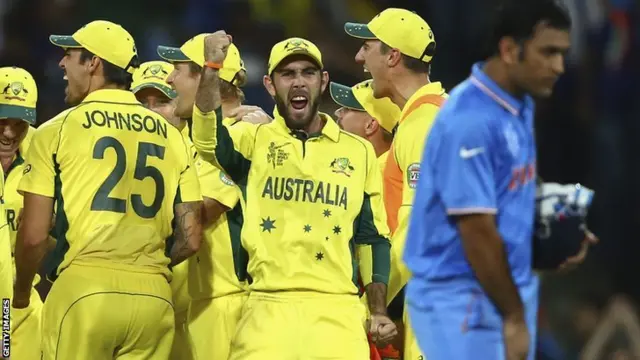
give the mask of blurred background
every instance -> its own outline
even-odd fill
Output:
[[[586,264],[568,274],[544,274],[544,286],[540,320],[541,328],[538,359],[640,359],[640,328],[636,316],[640,294],[640,240],[637,233],[640,220],[640,110],[639,83],[640,18],[638,0],[563,0],[573,15],[573,46],[567,61],[567,72],[558,83],[553,97],[538,104],[537,125],[540,176],[546,181],[582,183],[597,190],[589,221],[590,227],[602,240],[591,252]],[[361,43],[342,32],[345,21],[366,22],[385,7],[403,7],[420,13],[433,28],[438,44],[431,81],[441,81],[449,90],[468,75],[472,63],[482,58],[486,48],[485,40],[496,0],[16,0],[0,0],[0,66],[18,65],[33,73],[39,87],[38,121],[43,122],[64,109],[64,82],[58,64],[63,52],[49,43],[48,34],[70,34],[90,20],[105,19],[119,23],[133,34],[143,61],[158,59],[155,48],[160,44],[178,46],[195,34],[223,29],[233,35],[248,69],[250,82],[245,89],[248,103],[261,106],[269,112],[274,103],[262,86],[270,46],[289,36],[304,37],[316,43],[323,52],[325,64],[332,80],[351,85],[366,78],[361,67],[353,59]],[[328,112],[335,110],[327,90],[323,107]]]

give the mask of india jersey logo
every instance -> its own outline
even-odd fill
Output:
[[[336,158],[331,162],[330,166],[333,172],[336,173],[340,173],[345,175],[348,177],[350,177],[352,173],[355,169],[354,168],[351,164],[349,159],[347,158]]]
[[[407,178],[407,183],[409,187],[409,188],[414,189],[416,188],[419,180],[420,174],[420,164],[418,163],[412,163],[412,164],[408,166],[406,174]]]
[[[2,93],[7,100],[14,100],[25,101],[25,99],[28,94],[28,90],[24,88],[23,82],[12,82],[3,89]]]

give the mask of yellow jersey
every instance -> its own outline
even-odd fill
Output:
[[[55,276],[72,263],[150,273],[160,273],[170,278],[169,260],[165,254],[165,241],[172,233],[172,221],[174,217],[174,203],[197,201],[201,200],[198,180],[188,148],[179,131],[158,114],[143,107],[130,91],[107,89],[92,92],[77,106],[67,110],[40,126],[33,136],[19,190],[56,199],[56,222],[53,232],[57,241],[53,256]]]
[[[440,108],[435,102],[427,101],[420,101],[428,98],[443,101],[448,97],[440,82],[434,82],[423,86],[409,98],[403,109],[387,161],[387,170],[396,169],[402,179],[401,199],[388,199],[395,195],[385,188],[385,206],[390,207],[389,201],[392,200],[400,205],[397,209],[397,226],[392,235],[392,264],[391,275],[387,294],[389,303],[396,296],[408,281],[410,274],[403,262],[402,257],[406,240],[415,191],[419,177],[421,160],[426,139],[435,119],[436,115]],[[385,177],[385,181],[391,180]]]
[[[235,183],[247,187],[244,196],[246,203],[241,237],[243,246],[249,254],[248,272],[252,280],[250,291],[310,291],[338,294],[358,294],[356,244],[371,244],[373,254],[373,281],[387,283],[389,274],[390,246],[382,198],[382,182],[373,147],[368,141],[342,131],[331,117],[325,114],[321,115],[325,124],[321,132],[307,137],[288,128],[283,118],[277,112],[273,122],[257,126],[242,126],[236,129],[223,126],[221,109],[205,114],[194,107],[192,136],[199,153],[203,158],[221,167]]]
[[[240,190],[227,175],[218,168],[203,160],[194,151],[196,173],[197,172],[203,197],[214,199],[231,210],[224,213],[212,224],[204,230],[204,240],[200,249],[197,254],[188,260],[189,268],[189,295],[194,300],[214,298],[246,291],[246,264],[248,260],[246,252],[241,246],[240,235],[242,224],[242,212],[240,200]],[[186,126],[183,135],[188,143],[192,144],[189,135],[189,131]]]
[[[359,245],[357,249],[358,257],[358,262],[360,270],[360,278],[362,283],[361,286],[365,287],[372,282],[372,253],[370,245]],[[386,151],[377,158],[378,162],[378,166],[383,176],[389,151]],[[366,305],[366,298],[363,298],[365,302]]]
[[[15,247],[18,225],[18,217],[23,207],[23,196],[18,191],[18,186],[22,177],[25,166],[25,159],[35,128],[30,126],[27,130],[27,134],[20,144],[18,151],[13,162],[4,176],[4,196],[5,214],[11,237],[11,243],[12,255],[15,251]]]

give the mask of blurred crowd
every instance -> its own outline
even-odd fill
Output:
[[[571,11],[574,24],[572,46],[566,73],[559,82],[552,99],[538,104],[537,134],[540,176],[547,181],[580,182],[596,190],[596,196],[589,220],[590,229],[602,239],[582,268],[570,274],[544,274],[542,330],[539,353],[541,359],[640,359],[640,327],[636,315],[640,291],[635,277],[640,271],[640,242],[635,238],[640,220],[640,94],[640,7],[635,0],[563,0]],[[428,21],[434,31],[438,46],[431,79],[442,82],[448,91],[468,75],[471,64],[486,54],[485,40],[491,12],[497,0],[121,0],[0,0],[0,66],[19,65],[33,74],[39,86],[38,123],[44,122],[64,108],[64,83],[58,63],[62,55],[60,49],[49,44],[48,34],[68,34],[91,20],[106,19],[122,24],[135,38],[143,61],[157,59],[157,44],[180,44],[195,34],[223,29],[232,34],[248,69],[249,81],[245,91],[248,102],[270,111],[274,103],[262,86],[262,77],[266,72],[268,52],[273,44],[289,36],[305,37],[316,43],[322,51],[332,80],[352,85],[367,76],[353,60],[359,44],[344,33],[342,27],[345,21],[366,22],[385,7],[401,7],[416,11]],[[332,112],[335,108],[327,93],[322,110]]]

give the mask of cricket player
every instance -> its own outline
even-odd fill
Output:
[[[402,111],[385,168],[385,182],[384,195],[392,233],[392,270],[389,284],[388,299],[389,304],[406,284],[411,275],[401,259],[406,239],[416,186],[420,173],[420,164],[425,139],[439,110],[447,95],[440,82],[431,82],[430,75],[431,62],[435,54],[435,37],[429,26],[419,15],[404,9],[390,8],[382,12],[367,24],[345,23],[345,31],[350,35],[364,41],[356,56],[356,61],[364,66],[370,73],[373,79],[373,95],[378,98],[389,97]],[[420,352],[411,331],[405,310],[404,314],[405,330],[404,358],[414,360],[424,357]]]
[[[4,176],[4,195],[3,199],[6,217],[6,222],[11,241],[11,255],[15,247],[19,216],[22,210],[23,198],[17,189],[24,170],[26,153],[34,130],[31,126],[36,123],[36,106],[38,95],[37,86],[32,76],[26,70],[16,67],[2,67],[0,71],[0,87],[3,91],[0,95],[0,162],[3,168]],[[32,286],[29,307],[21,310],[15,309],[11,314],[11,356],[16,359],[35,360],[40,359],[40,315],[43,303],[36,289]],[[34,280],[34,287],[39,282],[40,278],[37,274]]]
[[[555,81],[564,71],[564,54],[569,50],[571,21],[567,12],[553,0],[520,0],[503,6],[495,20],[493,56],[474,65],[470,77],[454,89],[438,115],[426,143],[404,259],[413,276],[407,286],[406,294],[411,322],[420,346],[429,360],[458,359],[534,359],[539,282],[532,270],[532,241],[534,225],[536,186],[536,147],[533,128],[534,104],[531,96],[544,97],[551,95]]]
[[[373,90],[371,86],[372,80],[367,80],[350,87],[333,82],[330,83],[330,93],[332,98],[340,107],[335,114],[341,129],[366,139],[371,143],[378,158],[378,165],[383,176],[389,151],[400,115],[400,109],[387,98],[376,99],[373,95]],[[370,245],[359,245],[357,249],[361,285],[363,289],[371,282],[372,255]],[[390,359],[399,357],[399,353],[391,343],[387,346],[373,351],[377,351],[381,357]],[[361,299],[365,305],[369,301],[364,293]],[[394,267],[391,267],[390,279],[394,277],[393,271]],[[387,224],[390,215],[387,211]]]
[[[142,105],[160,114],[178,129],[183,129],[182,120],[174,115],[176,93],[166,81],[168,77],[173,71],[173,65],[164,61],[152,61],[143,63],[134,73],[131,86],[131,90]],[[172,349],[169,359],[182,360],[194,359],[190,337],[188,330],[188,312],[191,299],[188,293],[187,278],[188,260],[172,267],[172,279],[170,284],[172,288],[175,319],[175,331]],[[188,131],[185,141],[189,146],[191,158],[195,157],[195,151],[188,137]]]
[[[389,250],[388,233],[382,199],[382,184],[373,146],[365,140],[342,131],[330,116],[318,112],[319,100],[328,83],[328,74],[322,70],[322,55],[314,44],[302,38],[291,38],[278,43],[272,49],[264,85],[277,104],[274,121],[268,124],[231,130],[223,125],[218,85],[224,60],[232,38],[223,31],[219,31],[205,38],[205,62],[196,98],[193,122],[194,144],[203,158],[221,167],[237,184],[246,184],[246,212],[242,232],[242,244],[249,254],[248,272],[251,277],[250,293],[231,347],[230,359],[368,359],[369,353],[365,328],[366,322],[365,308],[359,301],[356,281],[358,273],[355,252],[356,244],[370,244],[373,248],[373,282],[367,288],[371,311],[370,330],[375,341],[388,341],[396,334],[395,326],[386,314],[386,285],[389,267]]]
[[[247,298],[246,269],[248,257],[240,242],[240,231],[243,220],[241,204],[241,189],[220,169],[205,161],[198,155],[195,161],[205,205],[206,222],[205,239],[202,247],[193,259],[189,259],[189,292],[192,299],[189,316],[189,330],[193,345],[196,359],[228,359],[232,339],[241,316],[242,307]],[[204,47],[204,39],[207,34],[200,34],[187,41],[181,48],[158,46],[159,55],[174,64],[175,70],[169,75],[168,82],[177,92],[175,115],[183,119],[192,118],[197,89],[205,62]],[[220,72],[219,92],[222,98],[223,117],[235,111],[244,102],[244,95],[240,87],[246,83],[246,71],[238,49],[233,45],[223,63],[223,68]],[[237,127],[249,124],[236,123],[235,119],[227,118],[224,123],[231,127]],[[183,120],[182,126],[188,129],[187,121]]]
[[[50,42],[65,49],[60,65],[68,82],[64,99],[72,107],[40,126],[33,136],[23,177],[18,189],[24,194],[23,216],[19,226],[15,257],[17,271],[13,308],[27,308],[34,275],[46,253],[46,245],[54,203],[56,207],[56,254],[63,256],[42,311],[42,359],[102,359],[125,358],[168,359],[171,350],[174,332],[174,317],[170,267],[179,264],[197,251],[201,242],[202,203],[198,181],[188,149],[179,131],[156,113],[143,107],[130,91],[131,75],[139,65],[134,39],[120,25],[105,21],[93,21],[69,36],[51,35]],[[172,221],[176,222],[175,241],[168,258],[165,254],[165,241],[172,233]]]

